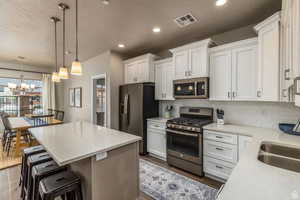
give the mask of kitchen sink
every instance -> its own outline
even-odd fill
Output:
[[[260,150],[258,157],[258,160],[266,164],[288,170],[300,173],[300,149],[285,146],[272,143],[268,143],[266,142],[261,145]]]
[[[261,146],[261,150],[268,153],[279,155],[292,158],[299,159],[300,159],[300,149],[295,148],[291,147],[283,146],[271,143],[263,143]]]

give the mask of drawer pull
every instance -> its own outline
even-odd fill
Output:
[[[221,169],[223,169],[223,167],[216,165],[216,168]]]
[[[223,151],[224,149],[216,147],[216,150]]]
[[[223,138],[222,136],[216,136],[216,138],[220,139],[224,139]]]

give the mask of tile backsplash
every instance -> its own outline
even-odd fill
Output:
[[[160,101],[160,116],[164,116],[165,107],[168,105],[173,105],[174,107],[172,112],[172,116],[175,117],[179,116],[179,108],[182,106],[209,107],[211,107],[215,109],[219,108],[224,110],[225,114],[225,123],[254,126],[258,127],[278,129],[278,123],[296,123],[299,118],[300,120],[300,108],[296,107],[291,103],[265,102],[225,102],[202,100],[178,100],[174,101]],[[216,119],[216,115],[215,113],[214,119]]]

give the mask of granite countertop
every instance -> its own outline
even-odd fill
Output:
[[[226,183],[222,191],[219,196],[218,200],[291,200],[300,199],[300,173],[295,172],[271,166],[261,162],[257,159],[261,143],[265,141],[286,145],[298,148],[300,148],[300,136],[294,136],[285,134],[277,130],[247,126],[231,125],[221,125],[211,124],[204,127],[205,130],[219,131],[241,135],[252,136],[254,140],[248,145],[243,154]]]
[[[119,131],[95,125],[88,122],[81,121],[52,126],[47,126],[28,129],[42,146],[43,145],[46,150],[59,165],[65,165],[86,158],[93,156],[99,153],[106,152],[141,140],[141,137],[129,134]]]

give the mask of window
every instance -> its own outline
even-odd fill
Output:
[[[41,112],[42,108],[42,80],[23,80],[23,83],[27,84],[29,87],[28,89],[22,90],[19,89],[22,83],[21,79],[11,78],[0,78],[0,111],[6,112],[12,116],[23,116],[26,114],[32,113]],[[8,87],[9,83],[14,85],[18,88],[14,89]]]

